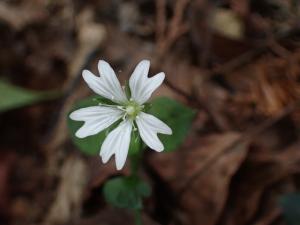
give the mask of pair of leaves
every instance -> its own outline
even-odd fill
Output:
[[[195,112],[189,108],[174,100],[165,97],[161,97],[156,99],[150,103],[151,106],[148,113],[152,114],[164,122],[172,128],[173,134],[171,135],[159,135],[159,137],[163,143],[165,147],[166,152],[172,151],[176,149],[180,146],[187,134],[191,125],[193,119],[195,115]],[[75,136],[76,131],[83,125],[83,122],[77,121],[73,121],[68,116],[68,125],[71,135],[73,141],[78,148],[83,152],[89,155],[95,155],[99,153],[100,147],[105,138],[110,131],[115,128],[117,124],[115,124],[101,132],[95,135],[91,136],[81,139]],[[91,97],[86,99],[79,102],[75,106],[72,111],[74,111],[77,109],[91,106],[95,106],[99,104],[99,102],[104,103],[105,99],[98,97],[95,102],[95,97]],[[137,131],[132,133],[130,145],[129,154],[130,155],[134,154],[141,149],[142,143]]]
[[[5,111],[14,109],[33,104],[38,102],[41,101],[52,99],[58,96],[58,92],[42,92],[32,91],[19,87],[13,85],[5,81],[1,80],[0,81],[0,112],[4,112]]]
[[[280,204],[283,211],[283,215],[288,225],[299,225],[300,223],[300,193],[296,193],[294,194],[288,194],[284,196],[280,199]]]
[[[105,200],[110,204],[116,207],[123,208],[132,209],[137,210],[142,209],[142,201],[144,197],[149,197],[151,194],[151,189],[149,185],[137,177],[132,176],[130,177],[120,177],[114,178],[106,182],[103,189]]]

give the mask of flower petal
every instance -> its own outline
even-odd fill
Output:
[[[116,128],[111,132],[109,134],[105,140],[104,141],[101,147],[100,155],[102,158],[103,163],[105,163],[110,159],[113,154],[115,154],[116,160],[116,166],[118,170],[122,169],[125,163],[128,153],[130,141],[131,137],[132,125],[131,121],[127,120],[123,122]]]
[[[136,67],[133,73],[130,78],[129,83],[129,84],[131,91],[132,96],[131,96],[134,100],[140,104],[142,104],[146,102],[151,96],[154,91],[161,85],[165,77],[165,73],[160,73],[150,78],[148,76],[149,69],[150,65],[150,61],[146,60],[142,60]]]
[[[138,94],[137,101],[140,102],[142,104],[149,100],[149,99],[154,91],[161,85],[165,77],[165,74],[162,72],[148,79],[143,89],[142,87],[142,91],[139,96]]]
[[[92,107],[82,108],[71,113],[70,116],[71,119],[77,121],[83,121],[85,122],[83,126],[77,131],[75,135],[79,138],[84,138],[88,136],[96,134],[107,128],[122,117],[123,111],[116,108],[100,106],[90,106]]]
[[[127,101],[126,95],[122,89],[120,84],[113,70],[108,63],[102,60],[100,60],[98,64],[98,68],[100,75],[100,77],[96,76],[88,70],[84,70],[82,74],[83,78],[91,89],[96,93],[117,103],[121,103]]]
[[[144,83],[145,83],[147,78],[150,66],[150,61],[148,60],[142,60],[136,67],[129,80],[129,85],[131,90],[132,98],[135,99],[136,99],[141,91],[142,88]]]
[[[157,133],[168,134],[168,135],[172,134],[172,131],[170,127],[169,127],[164,123],[152,115],[145,113],[141,112],[137,118],[136,117],[136,122],[138,127],[139,133],[143,141],[151,148],[159,152],[164,150],[164,147],[157,135]]]

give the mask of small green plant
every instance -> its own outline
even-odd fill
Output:
[[[150,186],[140,178],[138,172],[140,167],[143,150],[147,147],[158,152],[164,151],[167,152],[177,149],[184,139],[188,131],[195,114],[195,112],[174,100],[162,97],[148,102],[152,94],[162,83],[165,77],[164,73],[160,73],[152,77],[148,77],[150,62],[146,60],[141,61],[135,69],[126,86],[122,88],[118,80],[116,75],[110,65],[101,59],[98,64],[100,76],[96,76],[87,70],[83,70],[83,77],[88,85],[98,96],[93,96],[77,103],[69,114],[68,121],[68,125],[71,133],[72,139],[81,151],[90,155],[99,154],[105,164],[115,154],[116,169],[121,170],[124,166],[129,155],[131,163],[131,174],[127,177],[118,177],[107,181],[104,185],[104,196],[107,202],[114,206],[134,210],[136,217],[136,224],[141,224],[141,212],[143,205],[143,197],[150,197],[151,191]]]

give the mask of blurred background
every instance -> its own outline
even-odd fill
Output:
[[[300,2],[295,0],[85,0],[0,0],[0,225],[54,225],[58,224],[91,225],[134,224],[129,211],[112,208],[105,203],[102,194],[103,183],[110,178],[122,174],[128,174],[128,165],[123,171],[116,171],[113,160],[103,166],[98,156],[85,156],[72,144],[66,125],[66,116],[75,102],[92,94],[81,78],[81,71],[85,68],[97,73],[97,63],[100,58],[108,61],[116,71],[122,81],[127,80],[135,66],[142,59],[151,59],[151,75],[163,71],[167,74],[165,83],[154,95],[159,96],[169,96],[196,110],[197,114],[187,138],[182,146],[175,152],[155,154],[147,149],[143,162],[141,175],[151,184],[153,191],[152,196],[146,200],[143,215],[144,224],[191,225],[300,225],[300,194],[300,141]]]

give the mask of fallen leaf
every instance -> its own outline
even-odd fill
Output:
[[[238,169],[243,161],[247,153],[247,144],[243,143],[239,143],[231,149],[230,146],[236,142],[240,136],[238,133],[227,133],[219,135],[212,135],[198,140],[196,145],[193,149],[183,147],[180,151],[172,154],[155,154],[151,159],[152,165],[157,171],[175,190],[180,191],[180,205],[185,211],[185,224],[199,224],[212,225],[216,223],[222,211],[227,198],[227,194],[231,179]]]
[[[227,210],[223,216],[222,219],[224,225],[242,225],[247,224],[252,220],[260,206],[262,196],[265,190],[275,183],[297,170],[300,161],[299,148],[299,142],[284,150],[279,154],[267,154],[258,152],[250,151],[252,152],[245,162],[243,166],[237,174],[232,185],[230,196],[228,200],[232,206]],[[245,200],[245,196],[247,196],[247,200]]]
[[[58,188],[55,200],[53,202],[45,219],[44,224],[50,224],[48,225],[57,224],[62,224],[75,218],[79,216],[80,209],[82,204],[83,192],[86,185],[88,176],[87,165],[83,160],[78,157],[72,156],[65,160],[61,170],[61,179]]]
[[[134,220],[133,213],[122,209],[113,209],[109,208],[99,212],[96,216],[89,218],[85,218],[81,219],[75,223],[73,224],[76,225],[97,225],[95,224],[102,225],[121,225],[119,224],[126,225],[130,225],[134,224]],[[159,224],[155,222],[146,215],[142,213],[142,224],[145,225],[157,225]]]
[[[13,153],[10,153],[0,152],[0,218],[9,216],[10,199],[10,185],[9,183],[10,175],[15,156]]]

